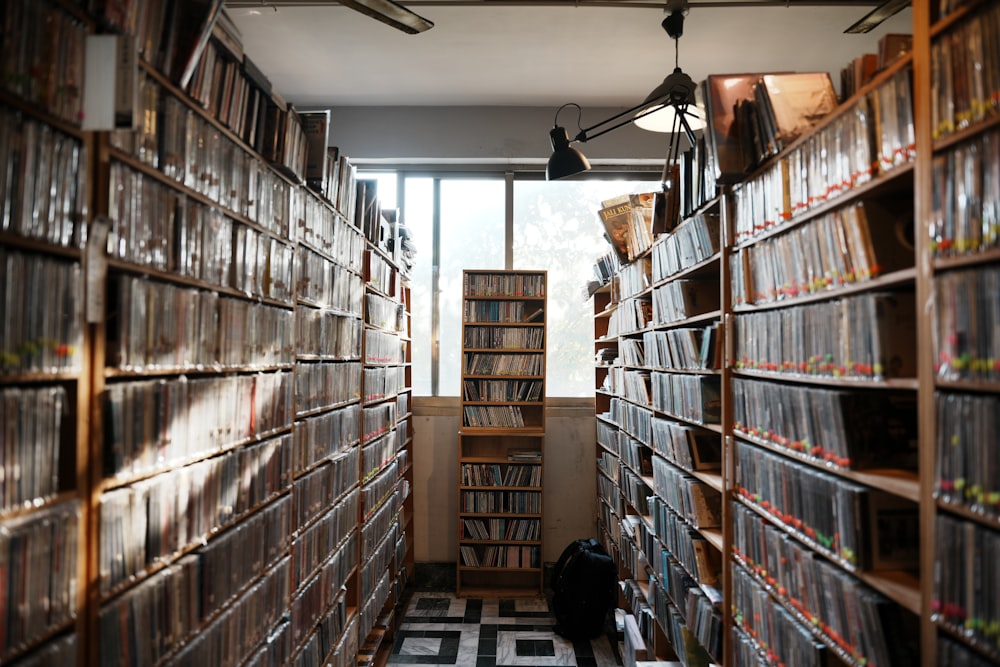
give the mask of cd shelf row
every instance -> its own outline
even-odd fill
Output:
[[[911,67],[901,67],[870,94],[852,98],[850,105],[822,128],[810,134],[807,139],[757,175],[743,182],[735,191],[735,214],[734,241],[740,245],[786,225],[818,208],[848,195],[880,174],[889,174],[914,160],[913,104],[911,90]],[[880,128],[879,134],[870,130],[874,127]]]
[[[398,333],[393,333],[372,329],[364,329],[364,352],[363,357],[366,364],[401,364],[405,362],[408,342],[402,339]]]
[[[342,497],[320,518],[298,534],[292,543],[293,567],[293,580],[296,590],[302,585],[332,553],[338,551],[345,539],[356,534],[359,503],[359,495],[357,486]]]
[[[335,410],[306,418],[295,423],[295,448],[292,454],[292,466],[297,474],[330,457],[350,449],[360,441],[358,433],[361,423],[361,406],[355,403]]]
[[[752,510],[733,504],[734,530],[734,551],[737,559],[732,566],[732,574],[744,577],[748,585],[762,580],[778,593],[778,602],[769,598],[767,604],[777,609],[783,605],[795,610],[805,627],[818,629],[824,641],[850,657],[854,664],[911,665],[915,647],[903,639],[906,635],[904,629],[916,619],[904,609],[832,563],[814,554],[809,548],[767,522]]]
[[[540,351],[544,346],[544,329],[532,327],[503,327],[499,326],[487,327],[467,325],[464,329],[464,347],[469,348],[479,348],[521,350],[531,349]]]
[[[873,199],[843,206],[783,233],[736,250],[730,257],[733,306],[748,304],[757,305],[788,301],[807,295],[833,293],[847,285],[859,283],[912,266],[912,221],[898,210],[892,210]],[[909,202],[893,202],[893,209],[908,210]]]
[[[81,319],[83,305],[81,286],[82,272],[80,263],[12,250],[0,245],[0,274],[3,278],[4,289],[0,293],[0,306],[6,314],[0,327],[0,375],[73,372],[80,371],[83,357],[83,335]]]
[[[108,326],[107,362],[110,367],[130,371],[158,370],[175,371],[206,368],[236,370],[264,366],[291,365],[296,344],[293,339],[295,318],[292,310],[222,296],[218,293],[153,281],[136,276],[120,275],[113,280],[109,297],[111,316]]]
[[[298,255],[298,298],[307,305],[360,315],[362,311],[364,290],[362,278],[352,271],[328,259],[324,256],[304,246],[299,246]]]
[[[229,449],[254,437],[291,426],[291,374],[287,372],[195,379],[180,378],[116,383],[107,386],[104,398],[104,475],[109,476],[146,474]]]
[[[323,409],[336,407],[360,399],[362,368],[360,362],[299,362],[295,364],[295,400],[297,416]]]
[[[888,378],[911,378],[915,376],[916,355],[913,335],[916,317],[914,297],[910,293],[868,292],[831,301],[790,307],[786,309],[739,314],[735,319],[733,342],[737,369],[755,369],[781,374],[882,380]]]
[[[210,651],[220,643],[234,640],[223,636],[227,630],[238,630],[234,635],[244,637],[244,641],[235,640],[244,654],[259,638],[251,643],[246,633],[263,632],[262,618],[250,618],[245,615],[275,616],[282,605],[271,609],[263,607],[287,597],[290,565],[287,554],[288,502],[288,497],[279,500],[247,522],[242,530],[234,529],[211,543],[184,557],[100,608],[101,664],[128,666],[132,660],[146,659],[151,663],[165,658],[182,642],[190,640],[190,644],[181,653],[195,654]],[[201,579],[206,573],[220,569],[232,573],[233,577],[216,577],[219,597],[211,598],[211,582]],[[148,619],[157,619],[161,625],[151,632],[146,624]],[[248,625],[244,628],[238,628],[241,617]],[[168,609],[176,609],[176,614],[164,613]],[[242,551],[231,551],[241,545]]]
[[[352,447],[311,470],[294,481],[292,491],[292,529],[299,532],[309,526],[325,511],[358,486],[357,467],[359,463],[359,448]]]
[[[127,581],[216,531],[235,522],[274,496],[287,490],[291,482],[290,464],[291,436],[282,436],[250,447],[238,449],[182,468],[171,469],[147,480],[103,493],[100,502],[100,529],[99,580],[101,593],[107,594]]]
[[[87,237],[86,217],[87,213],[87,170],[81,167],[87,164],[88,152],[82,140],[29,117],[0,103],[0,231],[69,248],[81,248]]]
[[[296,355],[298,359],[347,360],[359,360],[361,356],[362,332],[362,322],[356,315],[340,313],[336,311],[307,308],[300,308],[295,312],[296,336]]]
[[[364,402],[377,401],[395,397],[401,392],[405,390],[405,374],[406,368],[402,366],[387,366],[369,367],[365,366],[363,370],[363,383],[365,390]],[[407,410],[398,410],[399,414],[406,414]]]
[[[500,272],[482,273],[468,272],[464,285],[464,296],[473,298],[501,296],[516,297],[545,298],[545,276],[539,273],[521,272],[504,273]]]

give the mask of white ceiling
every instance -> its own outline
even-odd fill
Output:
[[[640,102],[674,67],[674,43],[659,25],[665,14],[661,8],[578,6],[500,6],[483,3],[475,6],[450,4],[409,5],[411,9],[436,24],[427,32],[409,36],[343,6],[231,8],[227,10],[241,31],[247,55],[259,66],[285,98],[299,106],[505,106],[556,107],[571,100],[585,106],[626,107]],[[791,0],[788,7],[710,7],[691,4],[679,46],[681,68],[698,82],[711,73],[829,70],[837,87],[840,68],[858,54],[875,51],[878,38],[888,32],[911,32],[911,13],[907,8],[868,35],[845,35],[843,30],[866,13],[868,6],[798,6]]]

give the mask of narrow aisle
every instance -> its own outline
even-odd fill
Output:
[[[414,592],[409,602],[388,665],[454,665],[462,667],[615,667],[621,664],[616,644],[605,635],[589,641],[571,642],[554,633],[555,618],[546,598],[524,599],[474,599],[456,598],[452,592]]]

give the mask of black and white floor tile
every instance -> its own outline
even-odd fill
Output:
[[[472,599],[456,598],[453,593],[435,592],[415,592],[411,598],[395,641],[388,665],[455,665],[459,667],[614,667],[621,664],[617,647],[606,635],[589,641],[571,642],[554,633],[555,619],[545,598],[531,599]]]

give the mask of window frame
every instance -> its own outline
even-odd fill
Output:
[[[426,164],[422,165],[400,164],[378,161],[368,162],[356,160],[358,178],[370,177],[377,174],[394,173],[396,177],[396,204],[401,222],[406,223],[405,203],[407,178],[431,179],[433,183],[433,198],[431,256],[431,393],[413,397],[423,399],[457,399],[458,394],[441,394],[440,387],[440,242],[441,209],[440,190],[442,181],[452,179],[470,180],[476,178],[504,181],[504,270],[513,270],[514,254],[514,188],[517,181],[545,181],[544,167],[537,165],[456,164],[442,165]],[[575,181],[618,179],[634,181],[649,181],[651,185],[659,185],[662,173],[662,164],[643,163],[632,165],[596,165],[589,171],[573,177]]]

